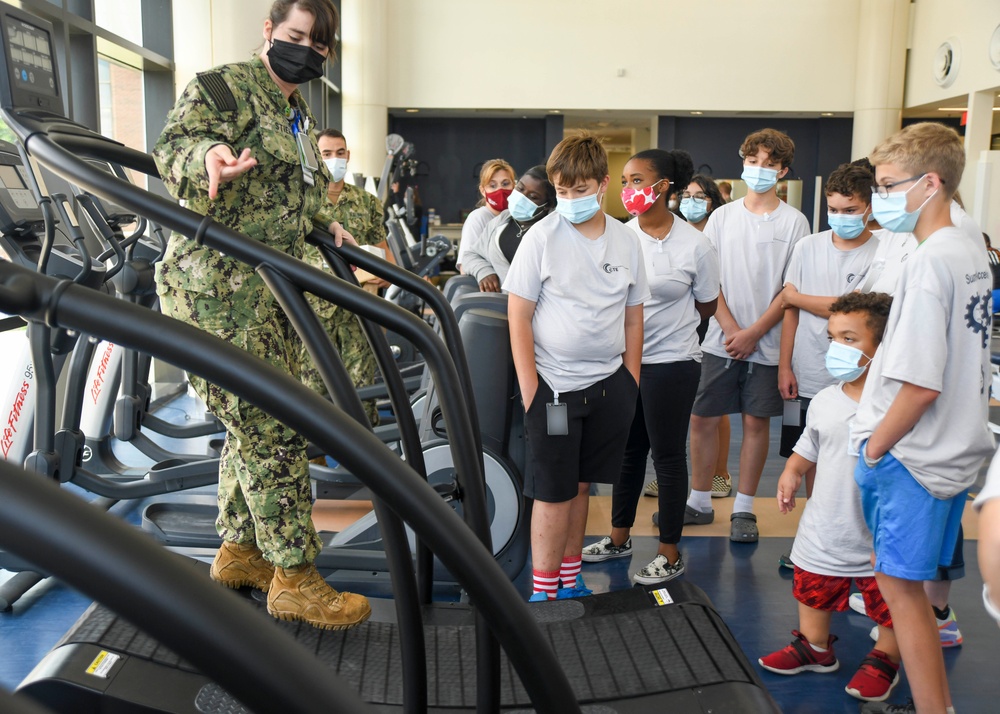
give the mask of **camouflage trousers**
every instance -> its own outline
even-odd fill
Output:
[[[314,561],[322,545],[312,521],[312,500],[305,438],[255,406],[191,373],[189,382],[211,411],[225,426],[226,436],[220,459],[217,530],[224,540],[239,543],[256,543],[268,561],[277,566],[290,567]],[[298,373],[298,337],[277,307],[237,306],[206,294],[161,288],[160,301],[163,314],[196,326],[265,360],[273,366],[293,375]]]
[[[374,354],[365,336],[360,323],[354,314],[346,310],[309,296],[309,301],[330,337],[352,381],[356,388],[371,385],[374,381],[377,365]],[[328,391],[303,344],[300,351],[301,379],[310,388],[330,399]],[[372,426],[378,425],[379,419],[375,400],[366,400],[362,403]]]

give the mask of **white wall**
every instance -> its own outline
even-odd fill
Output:
[[[459,0],[388,0],[389,106],[402,107],[466,108],[691,110],[766,111],[851,111],[853,103],[859,0],[715,0],[709,3],[680,0],[610,3],[605,0],[510,0],[500,3]]]
[[[989,40],[994,30],[1000,23],[1000,2],[993,0],[921,0],[913,5],[913,29],[907,66],[905,97],[905,107],[915,107],[953,97],[964,97],[973,92],[1000,87],[1000,72],[991,65],[988,54]],[[937,48],[951,37],[957,38],[961,53],[960,66],[954,83],[946,88],[939,87],[934,80],[932,69]]]
[[[263,44],[262,33],[263,21],[268,15],[273,0],[173,0],[175,63],[176,67],[175,84],[178,94],[197,73],[223,63],[246,60]]]

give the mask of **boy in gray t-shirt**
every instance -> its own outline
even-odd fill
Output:
[[[983,245],[976,245],[951,222],[950,203],[966,163],[962,141],[954,130],[935,123],[919,123],[905,128],[876,147],[871,157],[878,185],[872,202],[874,218],[888,231],[913,233],[919,245],[902,269],[882,346],[874,360],[851,431],[851,448],[860,454],[855,477],[861,491],[865,519],[874,537],[876,580],[891,611],[916,710],[940,713],[951,706],[937,623],[921,581],[934,579],[939,567],[951,565],[967,493],[985,458],[996,448],[987,424],[990,373],[989,339],[992,280]]]
[[[614,483],[618,478],[637,397],[643,341],[643,303],[650,297],[638,235],[599,209],[609,182],[607,154],[595,136],[583,134],[566,138],[555,147],[545,167],[557,194],[556,212],[543,219],[525,235],[502,287],[509,295],[508,313],[513,358],[525,411],[525,429],[531,466],[524,487],[526,496],[534,499],[531,528],[533,601],[589,594],[580,576],[590,483]]]

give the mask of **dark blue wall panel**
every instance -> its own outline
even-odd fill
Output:
[[[416,180],[424,209],[434,208],[446,223],[460,222],[464,213],[472,209],[480,199],[478,191],[478,172],[483,162],[493,158],[502,158],[508,161],[519,174],[537,164],[544,164],[546,157],[546,119],[493,119],[390,117],[390,129],[414,144],[421,174]]]

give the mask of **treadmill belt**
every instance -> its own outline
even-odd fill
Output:
[[[636,589],[586,598],[530,605],[567,674],[581,704],[607,702],[721,684],[742,683],[760,688],[760,681],[718,615],[709,605],[693,600],[658,607],[646,589]],[[370,621],[348,631],[321,631],[302,624],[275,621],[355,688],[367,702],[388,705],[402,705],[402,669],[396,624]],[[429,707],[475,708],[475,633],[472,624],[450,624],[425,627]],[[192,672],[192,667],[130,624],[95,603],[59,644],[85,643]],[[504,654],[501,667],[501,705],[505,707],[530,707],[530,700]],[[215,706],[224,695],[214,684],[202,694],[214,703],[199,702],[200,712],[232,711],[233,699],[220,709]]]

